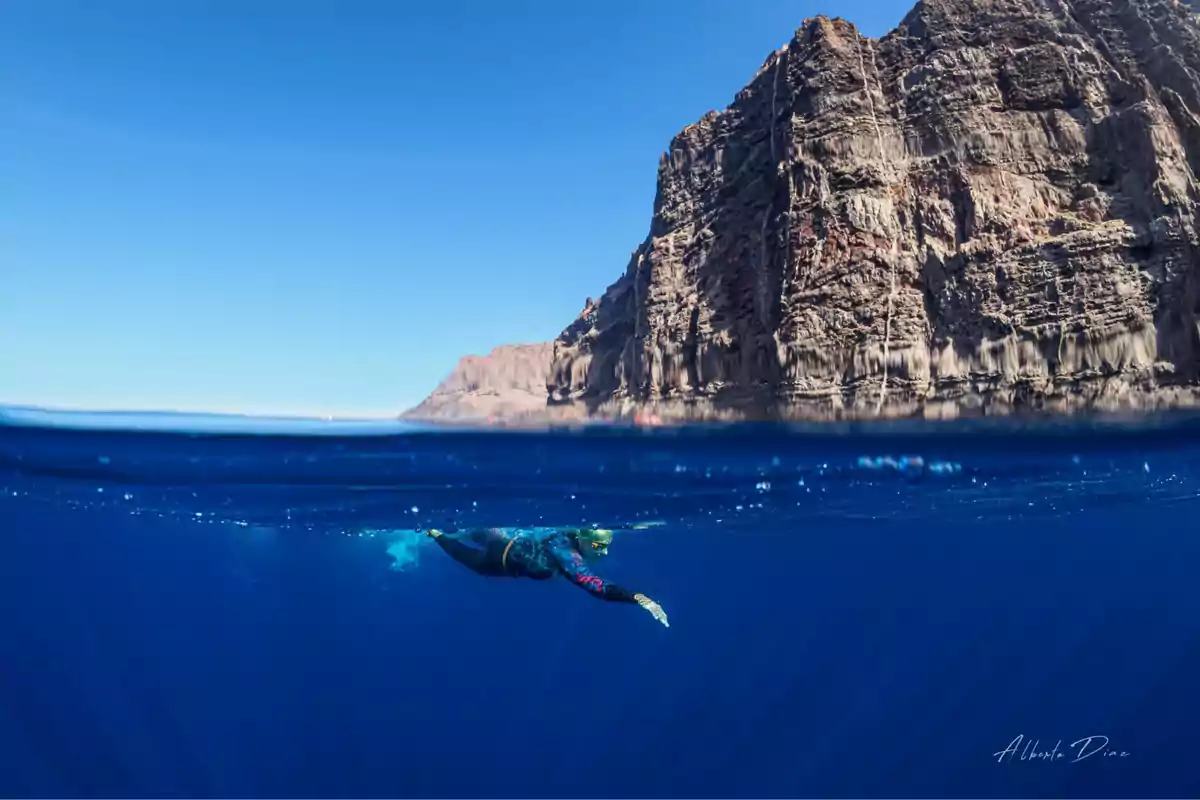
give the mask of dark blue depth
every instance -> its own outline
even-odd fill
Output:
[[[771,428],[651,434],[418,434],[387,436],[218,436],[0,428],[0,796],[573,797],[1020,796],[1193,796],[1200,792],[1200,621],[1200,438],[1185,425],[1156,430],[812,435]],[[564,583],[480,578],[428,547],[412,569],[394,572],[384,539],[361,530],[439,525],[616,524],[649,519],[663,527],[618,536],[602,573],[661,602],[672,618],[667,630],[634,606],[603,603]],[[867,469],[858,459],[888,454],[956,464],[961,471]],[[996,757],[1020,734],[1065,757],[1051,761]],[[1111,752],[1076,761],[1070,742],[1107,735]]]

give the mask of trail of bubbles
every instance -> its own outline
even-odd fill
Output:
[[[1099,506],[1189,499],[1200,490],[1192,451],[1141,453],[1124,450],[1110,453],[1092,447],[1079,454],[1056,452],[1031,461],[983,454],[966,461],[942,458],[943,445],[926,453],[853,455],[836,452],[826,458],[786,441],[721,439],[731,447],[675,447],[671,440],[639,439],[598,447],[586,437],[526,442],[502,460],[496,452],[462,447],[463,439],[428,436],[419,448],[411,442],[383,439],[355,442],[254,439],[194,441],[185,437],[106,437],[101,443],[56,432],[46,443],[27,434],[18,440],[0,438],[0,496],[17,495],[76,509],[103,508],[210,524],[254,525],[315,534],[389,539],[388,532],[451,525],[456,527],[598,525],[617,528],[640,521],[662,520],[670,526],[732,531],[759,526],[790,526],[803,530],[852,519],[927,519],[941,526],[988,518],[1014,519],[1075,513]],[[403,549],[397,562],[416,559]]]

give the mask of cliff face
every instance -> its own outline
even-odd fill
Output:
[[[499,346],[485,356],[467,356],[462,358],[448,377],[421,404],[401,415],[407,419],[469,421],[513,421],[545,415],[547,402],[547,379],[553,352],[552,343]]]
[[[681,416],[949,415],[1020,408],[1143,407],[1192,404],[1200,374],[1200,280],[1197,173],[1200,168],[1200,33],[1191,8],[1168,0],[927,0],[881,41],[863,38],[849,22],[819,18],[807,21],[723,112],[712,112],[677,136],[661,160],[651,230],[619,280],[556,340],[549,387],[552,403],[610,413],[638,405]]]

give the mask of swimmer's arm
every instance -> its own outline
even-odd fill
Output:
[[[564,543],[551,543],[548,549],[557,562],[561,571],[574,583],[600,599],[636,604],[648,612],[663,626],[669,627],[668,617],[660,605],[643,594],[631,592],[594,574],[588,569],[581,556],[572,546]]]
[[[575,550],[566,544],[551,544],[549,549],[563,574],[573,583],[598,598],[614,602],[639,603],[638,595],[627,590],[592,573]]]

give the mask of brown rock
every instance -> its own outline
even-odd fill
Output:
[[[822,17],[806,21],[723,112],[712,112],[677,135],[661,160],[651,230],[619,280],[556,340],[549,385],[552,404],[611,415],[646,408],[673,417],[958,415],[1016,410],[1178,406],[1195,403],[1200,375],[1200,279],[1196,169],[1200,168],[1200,32],[1190,7],[1168,0],[932,0],[918,4],[897,29],[880,40],[862,37],[851,23]]]
[[[547,402],[547,379],[553,351],[552,343],[501,345],[485,356],[464,356],[455,368],[422,403],[402,415],[404,419],[466,422],[504,422],[545,415]]]

